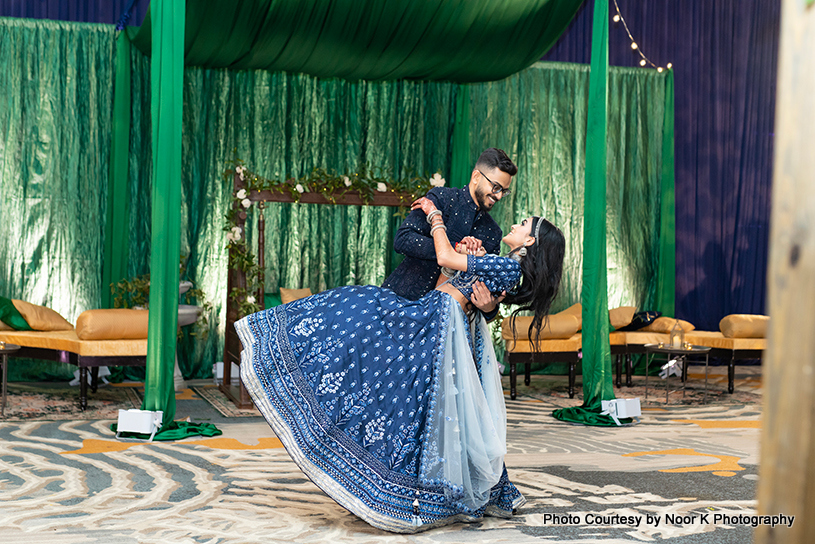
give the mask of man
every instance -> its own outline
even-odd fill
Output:
[[[502,235],[501,230],[489,214],[494,204],[509,193],[512,179],[518,169],[504,151],[491,147],[481,154],[472,172],[469,184],[462,188],[434,187],[426,195],[442,213],[447,235],[453,246],[463,241],[469,250],[479,245],[489,253],[495,254],[499,252]],[[382,285],[405,298],[417,300],[436,287],[442,269],[437,265],[433,240],[430,236],[430,226],[420,209],[410,213],[400,226],[395,236],[394,250],[406,257]],[[474,286],[472,303],[484,313],[487,319],[494,317],[499,302],[503,297],[494,298],[481,281]]]

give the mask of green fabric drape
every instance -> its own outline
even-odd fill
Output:
[[[163,411],[163,423],[169,424],[175,415],[174,366],[176,347],[176,330],[178,326],[180,225],[181,192],[180,188],[182,148],[181,141],[184,23],[184,2],[173,0],[153,0],[153,38],[155,47],[151,67],[152,98],[151,103],[153,162],[153,172],[150,271],[151,290],[145,389],[142,410]]]
[[[232,71],[197,68],[186,68],[183,87],[185,102],[182,137],[181,254],[189,255],[187,275],[214,305],[206,339],[190,336],[196,329],[186,326],[179,348],[179,364],[186,379],[211,378],[212,363],[222,358],[225,313],[227,257],[223,217],[231,203],[231,181],[220,176],[235,154],[259,174],[269,177],[302,176],[317,167],[352,173],[367,164],[400,177],[410,172],[448,174],[455,96],[455,84],[427,82],[349,82],[262,71]],[[400,221],[395,208],[268,203],[266,210],[266,290],[273,293],[280,287],[295,288],[308,287],[315,291],[346,284],[380,284],[392,268],[392,236]],[[130,276],[149,272],[146,256],[150,254],[150,201],[151,173],[141,165],[151,157],[149,108],[150,96],[149,60],[135,50],[133,54],[133,124],[130,169],[132,207],[130,241]],[[252,245],[256,245],[258,208],[250,207],[247,234]]]
[[[234,153],[264,176],[304,175],[316,166],[352,172],[365,163],[403,173],[409,170],[432,173],[438,170],[450,181],[458,85],[447,83],[397,82],[349,82],[278,73],[185,68],[183,87],[180,254],[190,255],[187,274],[214,304],[207,338],[189,336],[188,326],[179,347],[179,363],[186,379],[211,377],[212,363],[221,359],[226,281],[226,256],[222,217],[229,205],[230,185],[220,177]],[[112,27],[38,21],[0,20],[14,29],[0,36],[0,63],[10,78],[0,79],[7,101],[0,103],[0,116],[3,141],[0,216],[20,219],[0,222],[2,236],[22,243],[0,245],[0,284],[9,290],[1,295],[49,305],[72,321],[83,311],[101,302],[101,265],[110,150],[95,132],[110,132],[115,38]],[[568,243],[565,276],[554,311],[579,301],[582,278],[584,152],[589,76],[588,66],[557,63],[539,63],[504,80],[469,85],[470,130],[465,133],[471,162],[487,146],[503,147],[520,167],[512,192],[491,212],[503,229],[531,214],[547,216],[564,231]],[[667,74],[650,70],[612,67],[609,74],[607,247],[609,306],[631,305],[654,310],[661,214],[660,187]],[[399,219],[391,208],[270,204],[267,210],[267,287],[310,287],[313,291],[348,283],[381,283],[390,267],[393,230]],[[128,277],[148,272],[151,247],[152,130],[150,61],[134,48],[132,52],[132,120],[128,169],[130,208]],[[77,111],[53,109],[69,102],[47,102],[51,118],[62,119],[50,141],[84,144],[65,156],[29,137],[50,125],[35,106],[42,96],[58,96],[67,88],[63,79],[68,68],[46,61],[71,44],[73,64],[85,67],[70,81],[81,89],[86,116],[73,121]],[[30,379],[71,376],[71,366],[47,363],[55,372],[36,372]],[[29,164],[49,154],[57,174],[45,177]],[[248,233],[254,243],[257,209],[251,208]],[[70,189],[81,182],[69,172],[79,164],[84,191]],[[12,379],[30,366],[12,364]],[[32,78],[9,79],[22,70]],[[20,103],[29,104],[23,118]]]
[[[295,0],[246,0],[239,2],[220,0],[198,0],[188,3],[186,14],[186,65],[191,66],[222,67],[303,73],[325,78],[335,77],[350,80],[414,79],[456,81],[484,81],[500,79],[527,67],[538,59],[553,45],[572,19],[583,0],[469,0],[465,2],[441,2],[437,0]],[[134,45],[149,56],[151,50],[149,10],[144,23],[134,38]]]
[[[457,187],[463,187],[469,183],[471,173],[476,159],[470,156],[470,143],[469,139],[470,129],[470,112],[471,108],[470,89],[469,84],[458,85],[456,97],[455,119],[453,133],[452,154],[450,172],[450,186]]]
[[[595,0],[592,43],[591,74],[589,90],[589,108],[587,118],[584,225],[582,308],[582,342],[583,406],[557,410],[552,414],[558,419],[590,425],[614,425],[610,417],[601,415],[601,401],[614,399],[610,354],[607,281],[606,221],[608,96],[608,0]]]
[[[84,310],[100,307],[104,287],[101,283],[110,146],[115,35],[113,27],[108,25],[0,18],[0,168],[0,265],[0,295],[50,307],[72,322]],[[70,379],[75,368],[69,365],[39,361],[24,362],[9,366],[9,380]]]
[[[657,298],[655,309],[667,316],[675,316],[675,280],[676,270],[675,266],[676,254],[675,223],[674,134],[674,76],[672,70],[668,70],[665,82],[666,88],[666,93],[662,142],[662,169],[660,227],[659,262],[659,268],[657,280]]]
[[[130,207],[128,175],[128,154],[130,138],[131,86],[131,48],[127,33],[121,31],[116,39],[115,84],[113,107],[113,116],[111,132],[111,150],[108,195],[108,216],[106,222],[102,285],[102,308],[113,308],[113,298],[109,286],[127,278],[129,223],[129,211]]]
[[[181,253],[189,255],[188,275],[215,305],[207,339],[185,335],[179,348],[179,363],[185,378],[209,378],[213,361],[221,360],[227,261],[222,218],[230,203],[230,183],[220,176],[234,153],[259,173],[268,177],[301,176],[314,167],[353,172],[365,163],[391,169],[400,175],[409,170],[432,173],[438,170],[450,180],[453,135],[457,104],[457,85],[445,83],[395,82],[348,82],[261,71],[232,72],[212,69],[186,68],[184,86]],[[468,151],[471,161],[488,146],[505,148],[520,167],[511,195],[494,208],[493,215],[504,230],[524,217],[541,214],[553,220],[564,232],[568,242],[566,271],[556,310],[579,301],[582,278],[584,148],[589,82],[587,66],[557,63],[539,63],[506,80],[470,85]],[[664,102],[664,75],[651,70],[612,68],[609,75],[608,204],[609,306],[632,305],[653,310],[660,207],[661,139]],[[392,266],[392,235],[399,221],[392,208],[302,205],[270,203],[266,209],[266,289],[310,287],[314,292],[343,284],[380,284]],[[150,172],[138,166],[151,156],[147,107],[150,101],[149,60],[133,51],[133,120],[145,129],[133,131],[131,146],[131,276],[148,271],[144,256],[149,254]],[[249,210],[248,238],[254,247],[258,212],[255,206]]]
[[[531,215],[544,215],[563,231],[567,244],[562,285],[553,309],[557,311],[581,300],[583,260],[583,235],[586,128],[588,107],[589,66],[561,63],[539,63],[522,72],[499,82],[472,84],[470,148],[472,157],[490,145],[505,149],[520,167],[511,194],[494,207],[492,214],[504,229]],[[630,304],[642,310],[654,309],[659,237],[662,135],[665,100],[665,75],[652,70],[610,67],[608,84],[607,191],[606,216],[608,297],[609,308]]]

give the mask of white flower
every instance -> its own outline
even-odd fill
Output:
[[[304,188],[301,184],[298,183],[295,187],[296,190],[300,193],[304,193],[305,189]]]
[[[430,183],[433,187],[440,187],[444,186],[446,182],[444,178],[441,177],[440,173],[436,172],[430,180],[429,179]]]
[[[248,198],[244,198],[241,202],[241,203],[244,208],[248,208],[250,207],[252,203]]]
[[[352,184],[352,183],[348,176],[342,176],[343,181],[346,187],[350,187]]]
[[[241,235],[242,231],[241,227],[237,226],[233,226],[232,229],[231,229],[235,236],[239,238]]]
[[[256,301],[255,297],[251,295],[250,295],[246,297],[246,302],[250,304],[254,304]]]
[[[241,165],[240,165],[236,167],[235,170],[238,174],[240,179],[243,180],[244,178],[245,167],[244,167]]]
[[[226,237],[228,241],[232,242],[236,242],[238,240],[237,239],[234,232],[231,231],[227,233]]]
[[[387,190],[387,185],[383,182],[379,182],[377,185],[377,191],[382,192],[386,192]]]
[[[245,189],[240,189],[236,195],[237,198],[241,200],[245,199],[247,195],[247,193]]]

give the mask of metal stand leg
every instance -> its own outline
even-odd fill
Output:
[[[649,368],[651,360],[654,354],[648,353],[646,356],[645,380],[645,400],[647,400],[648,396],[648,386]]]
[[[510,398],[515,401],[516,395],[516,386],[517,374],[516,363],[511,361],[510,364]]]

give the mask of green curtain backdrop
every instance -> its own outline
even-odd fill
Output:
[[[364,163],[403,172],[410,168],[451,177],[455,123],[462,104],[470,106],[462,170],[467,171],[484,147],[503,147],[521,167],[511,195],[495,207],[493,214],[503,229],[531,214],[543,214],[564,230],[568,243],[564,283],[555,311],[580,300],[582,276],[583,181],[588,82],[588,66],[540,62],[502,81],[467,85],[467,101],[459,84],[416,82],[349,82],[280,73],[191,68],[184,71],[180,225],[180,253],[189,255],[188,275],[215,305],[207,339],[185,335],[178,355],[185,378],[210,378],[212,362],[221,360],[227,261],[222,217],[228,208],[231,186],[220,176],[235,153],[250,167],[266,177],[305,174],[316,166],[351,172]],[[115,37],[110,26],[1,20],[5,26],[0,41],[0,65],[10,77],[0,78],[6,100],[0,102],[2,137],[0,193],[0,236],[22,243],[0,245],[0,295],[50,305],[73,322],[81,311],[101,305],[101,282],[109,158],[109,137],[111,120]],[[609,83],[607,219],[608,306],[635,305],[642,309],[655,309],[661,216],[660,188],[667,75],[644,69],[610,68]],[[391,249],[395,219],[391,208],[270,204],[266,211],[267,283],[270,292],[279,287],[309,287],[315,291],[343,284],[379,284],[393,266]],[[152,174],[150,60],[133,48],[131,89],[132,99],[128,169],[130,208],[128,277],[149,271]],[[57,365],[60,373],[73,370],[69,365]],[[57,61],[71,51],[64,65]],[[258,210],[250,212],[253,225]]]
[[[0,150],[0,245],[0,295],[51,307],[73,323],[83,310],[99,307],[106,286],[102,285],[102,259],[107,199],[115,49],[115,34],[112,26],[92,24],[0,18]],[[10,365],[10,379],[64,379],[72,376],[74,367],[58,363],[33,362]]]

